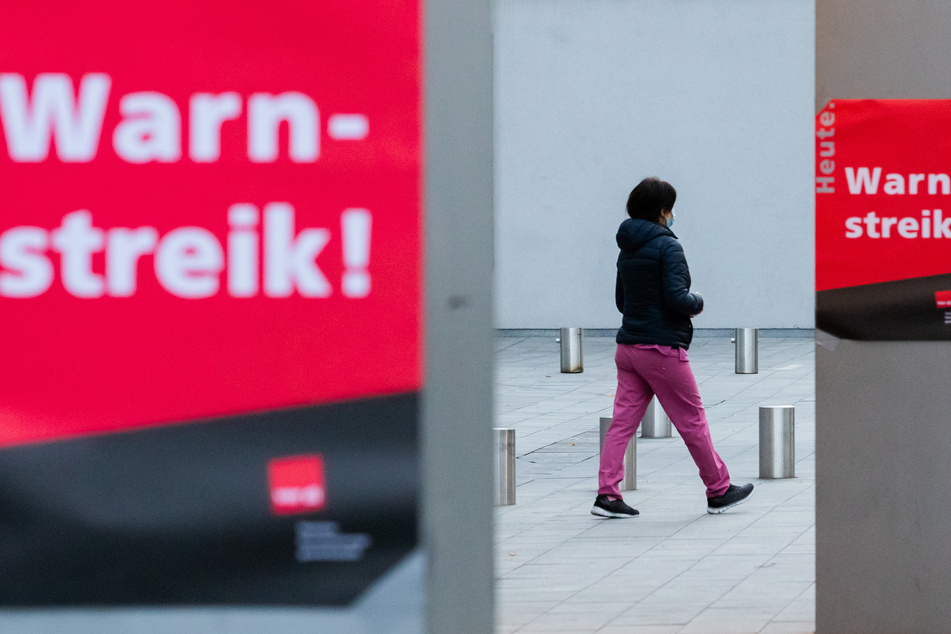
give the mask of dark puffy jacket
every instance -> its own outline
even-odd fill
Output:
[[[627,219],[621,224],[616,237],[617,243],[621,250],[617,264],[616,302],[619,311],[623,313],[622,324],[615,341],[624,344],[654,344],[688,348],[692,339],[693,329],[690,317],[703,311],[703,299],[697,294],[689,292],[690,282],[689,270],[682,247],[671,230],[654,222],[636,219]]]

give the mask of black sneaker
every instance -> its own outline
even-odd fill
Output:
[[[711,514],[718,514],[744,502],[750,495],[755,487],[751,483],[742,486],[730,485],[727,491],[721,495],[708,498],[707,512]]]
[[[638,511],[630,507],[622,499],[614,500],[609,499],[607,495],[601,494],[596,497],[594,505],[591,511],[593,515],[610,518],[626,518],[635,517],[639,515]]]

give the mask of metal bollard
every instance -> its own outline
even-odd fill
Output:
[[[758,373],[758,330],[754,328],[737,328],[735,332],[735,374],[754,374]]]
[[[494,457],[495,467],[494,471],[495,475],[494,502],[495,506],[508,505],[514,505],[516,501],[516,491],[515,468],[516,457],[515,448],[515,430],[510,428],[493,428],[495,446]]]
[[[641,438],[668,438],[672,437],[672,425],[670,419],[661,406],[656,396],[654,396],[649,405],[640,425],[641,433]]]
[[[560,353],[561,373],[579,373],[583,372],[583,353],[582,349],[583,333],[582,328],[561,328],[559,340],[560,344]]]
[[[759,448],[760,478],[769,479],[795,478],[795,407],[790,405],[759,407]]]
[[[630,490],[636,490],[636,434],[631,439],[625,451],[623,462],[623,477],[619,487],[621,491]],[[604,441],[608,430],[613,420],[613,417],[600,417],[600,433],[599,450],[603,448]]]

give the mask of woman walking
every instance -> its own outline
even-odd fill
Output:
[[[598,495],[591,511],[594,515],[615,518],[635,517],[639,513],[624,502],[617,486],[623,475],[623,454],[655,394],[686,444],[706,487],[708,513],[720,513],[744,501],[752,493],[753,485],[733,486],[726,466],[714,449],[698,388],[686,354],[694,332],[690,319],[702,312],[705,303],[699,293],[691,293],[689,271],[682,247],[672,231],[676,191],[668,182],[648,177],[633,189],[627,203],[628,218],[621,224],[616,237],[620,252],[617,264],[616,304],[623,317],[617,340],[616,361],[618,376],[612,423],[606,435],[601,454]]]

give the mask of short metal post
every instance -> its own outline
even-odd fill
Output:
[[[735,332],[735,374],[754,374],[758,373],[758,330],[754,328],[737,328]]]
[[[636,434],[631,439],[625,451],[623,462],[623,477],[619,487],[621,491],[632,490],[636,490]],[[600,434],[599,449],[603,449],[604,441],[608,430],[613,421],[613,417],[600,417]]]
[[[767,406],[759,408],[759,448],[760,478],[769,479],[795,478],[795,407],[790,405],[781,406]]]
[[[516,458],[515,447],[515,430],[510,428],[493,428],[495,448],[494,454],[495,470],[494,504],[498,506],[505,505],[514,505],[516,501],[516,490],[515,467]]]
[[[655,395],[651,400],[644,417],[641,422],[640,427],[642,438],[668,438],[672,437],[672,425],[670,419],[664,411]]]
[[[583,353],[582,349],[583,333],[582,328],[561,328],[559,341],[560,343],[560,355],[561,373],[579,373],[583,372]]]

